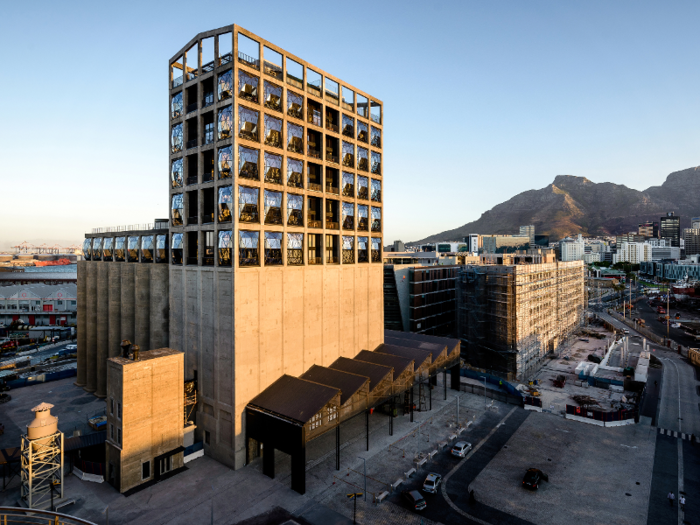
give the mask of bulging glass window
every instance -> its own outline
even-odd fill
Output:
[[[355,262],[354,249],[354,237],[350,236],[342,236],[342,264],[352,264]]]
[[[303,97],[294,93],[294,92],[287,90],[287,115],[299,119],[303,119]]]
[[[354,111],[354,91],[344,86],[342,88],[342,105],[346,110]]]
[[[218,198],[218,203],[219,213],[218,222],[222,223],[225,222],[231,222],[232,218],[232,186],[219,187]]]
[[[343,141],[342,144],[342,162],[343,166],[354,168],[354,144]]]
[[[233,239],[233,232],[229,230],[225,230],[218,232],[218,238],[219,266],[232,266]]]
[[[167,250],[167,235],[156,235],[155,260],[156,263],[168,263]]]
[[[243,70],[239,70],[239,97],[246,100],[257,103],[258,101],[258,87],[259,81],[258,77],[250,75]]]
[[[270,82],[266,81],[264,83],[264,104],[267,108],[278,111],[282,112],[282,88]]]
[[[232,146],[226,146],[228,147],[218,149],[218,165],[219,179],[226,179],[231,178],[232,173],[231,169],[233,161],[232,154]]]
[[[127,242],[127,262],[139,262],[139,236],[129,236]]]
[[[265,171],[264,180],[266,183],[283,184],[281,171],[282,165],[282,156],[264,152]]]
[[[183,159],[181,158],[173,161],[171,165],[171,184],[172,188],[179,188],[183,186]]]
[[[362,176],[357,176],[357,198],[367,200],[369,199],[369,178]]]
[[[303,188],[303,162],[298,160],[292,159],[288,157],[287,160],[287,185],[291,187]]]
[[[84,260],[91,260],[92,248],[92,239],[90,238],[86,238],[83,243],[83,248],[82,248]]]
[[[104,238],[103,245],[103,261],[113,261],[113,244],[114,240],[111,236],[107,238]]]
[[[114,256],[114,260],[118,262],[124,262],[126,257],[125,249],[126,241],[126,237],[118,237],[115,239]]]
[[[369,262],[369,241],[368,237],[363,237],[361,236],[357,238],[358,263]]]
[[[377,207],[371,207],[372,223],[372,228],[371,228],[373,232],[381,232],[381,208]]]
[[[183,145],[183,128],[182,124],[178,124],[173,126],[171,130],[171,153],[176,153],[182,151]]]
[[[372,126],[371,129],[371,145],[375,147],[381,147],[381,130]]]
[[[153,262],[154,258],[154,236],[149,235],[141,237],[141,262]]]
[[[265,265],[270,266],[283,265],[282,250],[282,238],[283,234],[280,232],[264,232],[265,252]]]
[[[381,181],[372,179],[371,184],[371,200],[375,202],[381,202]]]
[[[287,150],[291,152],[299,153],[303,153],[303,127],[289,123],[288,123],[287,127],[288,131],[288,139]]]
[[[218,80],[218,97],[219,101],[223,100],[232,96],[232,83],[233,75],[232,70],[229,70],[219,75]]]
[[[374,238],[374,236],[371,240],[371,260],[373,263],[377,263],[381,262],[381,238]]]
[[[259,253],[259,232],[241,230],[239,233],[239,266],[243,267],[250,266],[257,266],[260,264]]]
[[[92,260],[102,260],[102,238],[95,238],[93,239],[92,250]]]
[[[287,224],[290,226],[303,226],[303,203],[304,199],[303,196],[289,193],[287,196]]]
[[[363,171],[369,171],[369,165],[368,150],[364,148],[358,147],[358,151],[357,168]]]
[[[342,217],[343,229],[350,230],[354,230],[354,204],[345,202],[342,202]]]
[[[362,121],[358,120],[357,123],[357,140],[361,141],[366,143],[368,140],[368,128],[367,124],[363,123]]]
[[[259,196],[259,189],[257,188],[239,186],[239,222],[258,223],[260,219],[258,206]]]
[[[254,180],[259,180],[258,162],[259,156],[258,150],[239,146],[239,177]]]
[[[355,124],[355,119],[349,116],[343,114],[342,119],[342,134],[351,138],[354,138],[355,134],[355,129],[354,122]]]
[[[354,174],[346,172],[343,172],[342,177],[342,195],[349,197],[354,197],[355,192],[354,187]]]
[[[172,226],[179,226],[183,225],[183,214],[184,210],[183,199],[183,194],[176,194],[172,196],[171,215]]]
[[[371,173],[381,175],[381,154],[373,151],[371,154]]]
[[[287,265],[303,265],[303,241],[304,233],[287,233]]]
[[[171,118],[178,118],[182,116],[183,112],[183,98],[182,91],[172,96],[171,101]]]
[[[183,233],[176,233],[172,235],[171,252],[171,259],[173,264],[182,265],[183,261]]]
[[[232,106],[228,106],[218,111],[218,140],[227,139],[231,137],[232,123]]]
[[[281,225],[283,223],[281,210],[282,202],[282,193],[268,190],[264,190],[264,224],[277,224]]]
[[[358,230],[364,231],[368,231],[369,227],[369,221],[368,217],[369,211],[368,206],[364,205],[358,205]]]
[[[239,115],[239,130],[238,134],[240,138],[255,141],[259,141],[258,128],[259,112],[247,108],[239,105],[238,107]]]
[[[282,148],[282,120],[268,115],[264,115],[265,133],[265,145]]]

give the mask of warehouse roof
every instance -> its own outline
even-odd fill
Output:
[[[331,364],[330,368],[364,376],[369,378],[370,382],[369,386],[370,392],[379,385],[379,383],[389,375],[393,381],[392,369],[389,367],[342,357]]]
[[[300,376],[300,378],[317,383],[339,389],[341,392],[341,398],[340,402],[341,406],[363,387],[370,380],[365,376],[354,374],[317,365],[313,365],[310,369]]]
[[[357,354],[354,359],[360,361],[368,362],[393,368],[394,374],[394,379],[398,378],[406,369],[410,369],[413,373],[413,360],[389,354],[384,354],[363,350]]]

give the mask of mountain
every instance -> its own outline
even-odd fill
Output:
[[[700,166],[669,174],[662,186],[653,186],[641,192],[622,185],[610,183],[595,183],[583,177],[560,175],[555,178],[553,183],[542,189],[525,191],[483,213],[479,219],[457,228],[433,235],[415,243],[442,241],[462,241],[465,236],[471,233],[492,234],[517,234],[521,225],[535,224],[536,234],[549,235],[552,242],[568,235],[614,235],[637,230],[639,223],[651,220],[657,221],[670,210],[681,216],[681,228],[690,227],[690,217],[700,216]]]

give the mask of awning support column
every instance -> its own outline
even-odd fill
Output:
[[[369,410],[370,409],[366,410],[366,450],[369,451]]]
[[[263,474],[273,479],[274,479],[275,475],[274,452],[274,447],[269,443],[263,443]]]
[[[413,385],[411,385],[410,398],[410,422],[412,423],[414,420],[414,390]]]
[[[447,400],[447,371],[445,368],[443,371],[443,375],[444,395],[444,400]]]
[[[336,470],[340,470],[340,426],[339,423],[336,427]]]

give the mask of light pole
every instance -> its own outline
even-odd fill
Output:
[[[366,478],[367,480],[366,473],[366,462],[365,458],[359,457],[358,458],[363,460],[364,468],[364,499],[366,502],[366,491],[367,493],[366,486]]]

